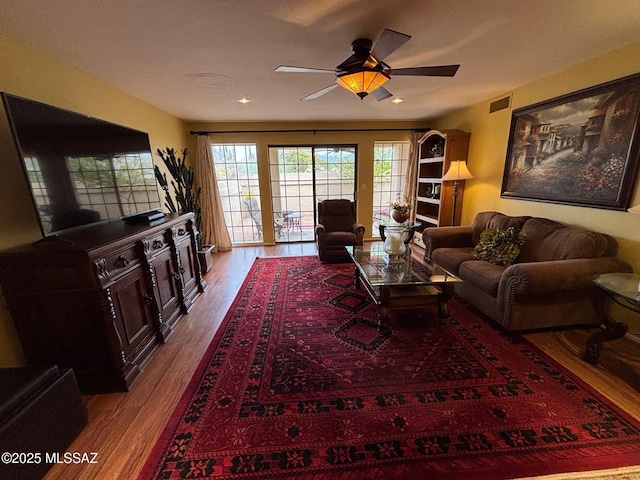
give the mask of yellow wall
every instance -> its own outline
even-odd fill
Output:
[[[551,218],[561,222],[579,226],[614,236],[619,242],[619,257],[632,265],[635,272],[640,272],[640,216],[624,211],[616,211],[500,198],[500,193],[511,119],[511,109],[516,109],[602,83],[640,72],[640,41],[544,78],[532,82],[504,94],[459,111],[437,120],[436,129],[456,128],[471,132],[468,166],[477,179],[466,181],[461,224],[470,224],[477,212],[492,210],[499,211],[509,215],[529,215]],[[511,108],[489,114],[489,103],[511,93],[512,97]],[[640,181],[636,180],[631,205],[640,203]]]
[[[194,152],[195,142],[189,134],[184,122],[91,76],[40,52],[35,51],[0,34],[0,91],[6,92],[105,120],[149,133],[152,151],[169,146],[179,149],[187,147]],[[38,240],[41,235],[29,191],[8,126],[4,108],[0,108],[0,162],[2,174],[0,178],[0,249]],[[24,357],[3,297],[0,297],[0,366],[11,366],[24,364]]]
[[[297,145],[357,144],[357,213],[358,221],[365,226],[365,237],[369,237],[372,231],[373,198],[372,194],[373,174],[373,151],[375,142],[408,141],[409,132],[401,129],[427,129],[431,122],[378,122],[338,123],[198,123],[190,124],[190,129],[196,131],[214,131],[219,132],[279,130],[318,130],[314,132],[236,133],[210,134],[211,143],[255,143],[260,178],[269,178],[269,165],[268,150],[269,146]],[[260,184],[261,207],[265,225],[273,225],[270,186],[270,182],[266,181]],[[264,243],[274,243],[273,230],[264,229]],[[362,131],[324,132],[320,130],[340,130],[369,129],[376,131]]]

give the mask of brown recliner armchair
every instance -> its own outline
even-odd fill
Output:
[[[356,222],[355,202],[344,199],[324,200],[318,204],[318,224],[316,228],[317,247],[320,261],[325,262],[348,262],[350,258],[344,247],[350,245],[363,245],[365,226]]]

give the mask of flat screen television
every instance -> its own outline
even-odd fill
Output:
[[[21,159],[44,236],[51,236],[72,228],[79,228],[91,224],[125,218],[135,218],[160,211],[161,207],[148,135],[139,131],[2,92],[2,98],[17,149]]]

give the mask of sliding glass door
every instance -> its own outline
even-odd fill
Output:
[[[355,199],[356,145],[338,145],[336,146],[275,146],[269,148],[270,175],[275,236],[276,242],[314,241],[315,237],[314,230],[317,220],[317,203],[324,199]]]

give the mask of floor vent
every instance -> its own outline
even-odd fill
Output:
[[[510,107],[510,96],[508,96],[501,99],[491,102],[490,105],[489,113],[493,113]]]

